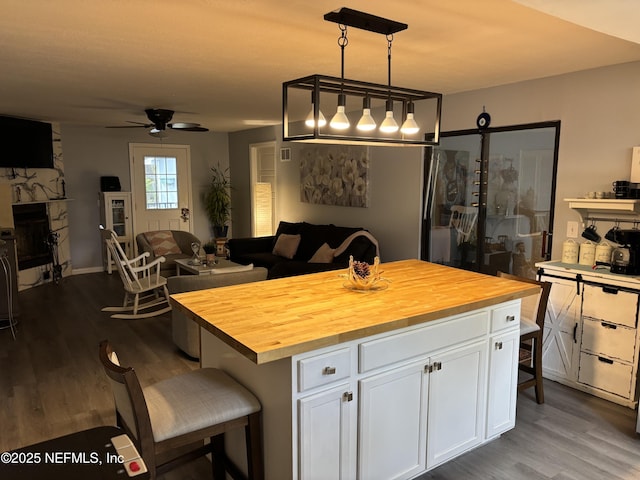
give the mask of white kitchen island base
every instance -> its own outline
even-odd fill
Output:
[[[494,438],[515,425],[520,299],[477,310],[342,343],[261,364],[254,363],[204,328],[201,333],[201,366],[222,368],[255,393],[262,403],[266,478],[271,480],[353,478],[386,480],[412,478]],[[246,469],[243,435],[228,434],[227,445],[230,456]]]

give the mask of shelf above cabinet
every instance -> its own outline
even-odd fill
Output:
[[[640,199],[598,199],[576,198],[565,198],[564,200],[569,203],[569,207],[577,211],[585,222],[587,218],[599,217],[614,220],[640,221]]]

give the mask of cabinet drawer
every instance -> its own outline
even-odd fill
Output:
[[[367,342],[360,344],[359,349],[360,372],[364,372],[422,355],[428,354],[434,351],[467,341],[487,334],[489,321],[488,311],[479,311],[468,315],[456,318],[448,319],[441,323],[424,327],[404,333]]]
[[[492,333],[506,328],[519,326],[520,318],[520,306],[519,302],[503,306],[492,310],[491,315],[491,331]]]
[[[583,323],[582,344],[582,350],[586,350],[592,353],[605,355],[612,358],[616,358],[626,362],[632,362],[634,357],[636,330],[624,326],[588,318],[585,318]]]
[[[580,358],[580,365],[578,378],[578,382],[618,395],[625,398],[629,398],[632,372],[632,366],[598,356],[585,353],[581,353]]]
[[[636,320],[638,300],[638,294],[619,290],[614,287],[607,287],[595,286],[586,284],[584,287],[583,298],[582,315],[590,317],[600,319],[634,328],[636,327]]]
[[[349,377],[351,367],[350,360],[351,356],[349,347],[315,356],[304,359],[298,361],[298,391],[303,391],[344,379]]]

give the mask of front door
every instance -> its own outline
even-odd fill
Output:
[[[133,226],[136,234],[148,231],[165,230],[175,230],[192,231],[191,216],[192,200],[190,176],[190,146],[184,145],[130,144],[130,164],[132,183],[133,211]]]

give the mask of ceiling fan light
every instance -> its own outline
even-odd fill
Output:
[[[151,136],[155,138],[165,138],[169,136],[169,133],[165,130],[158,130],[157,128],[153,128],[147,133]]]

